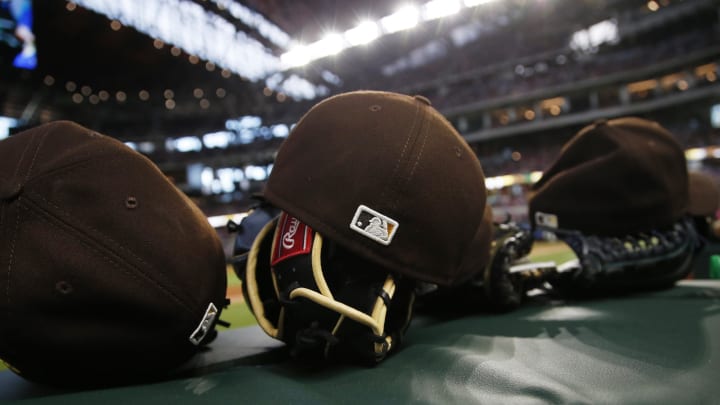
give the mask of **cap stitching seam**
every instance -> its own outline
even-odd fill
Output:
[[[25,147],[18,160],[19,163],[17,165],[13,174],[13,179],[17,179],[21,168],[23,164],[19,164],[24,160],[26,153],[31,149],[32,142],[28,142],[25,146]],[[33,140],[40,135],[34,135],[33,137],[32,135],[32,140]],[[25,179],[29,176],[29,172],[24,175]]]
[[[32,180],[37,180],[49,175],[61,172],[64,174],[77,170],[88,164],[101,159],[106,163],[122,160],[122,156],[115,156],[109,159],[103,159],[108,155],[103,155],[77,162],[73,164],[58,168]],[[129,254],[148,267],[152,267],[141,258],[135,255],[133,251],[128,249],[114,240],[110,238],[108,240],[116,247]],[[32,192],[28,192],[57,209],[70,218],[72,218],[71,214],[55,204],[46,199],[42,195]],[[93,232],[99,234],[103,234],[88,224],[84,223],[87,228]],[[162,269],[157,269],[162,275],[167,276],[167,273]],[[75,221],[79,224],[84,222],[79,221]],[[141,162],[146,163],[141,158]]]
[[[428,137],[428,133],[427,128],[426,126],[423,131],[423,135],[424,134],[421,146],[416,158],[415,162],[409,174],[408,178],[411,178],[413,176],[414,172],[418,165],[420,160],[423,155],[425,146],[427,142]]]
[[[8,323],[10,321],[11,311],[11,300],[10,295],[12,270],[15,256],[15,247],[17,239],[17,231],[20,226],[20,210],[18,210],[15,223],[15,231],[11,233],[13,235],[10,248],[10,256],[8,261],[6,291],[6,297],[7,307],[6,314]],[[36,145],[30,165],[24,176],[23,182],[27,182],[38,155],[39,150],[43,143],[47,134],[47,129],[43,134],[33,136],[31,140],[35,140],[37,137],[41,137],[40,142]],[[19,159],[19,163],[23,161],[27,152],[31,149],[32,142],[28,142]],[[15,169],[13,176],[13,179],[17,179],[22,165],[18,164]]]
[[[36,147],[30,163],[30,165],[26,173],[25,174],[24,182],[27,182],[30,177],[30,174],[32,171],[36,162],[39,152],[45,141],[48,131],[46,130],[42,135],[38,135],[41,137],[40,141]]]
[[[421,120],[421,127],[420,131],[423,137],[421,142],[420,149],[416,155],[415,161],[409,173],[406,178],[406,183],[411,180],[424,152],[424,149],[427,142],[428,136],[427,126],[422,124],[426,122]],[[395,208],[399,205],[400,199],[399,193],[395,201],[392,206]]]
[[[33,179],[35,181],[50,175],[61,173],[66,174],[79,169],[95,161],[102,160],[106,163],[118,161],[124,157],[122,156],[112,155],[113,148],[109,147],[103,147],[102,152],[106,152],[101,155],[56,168]],[[132,251],[111,238],[106,238],[109,242],[123,252],[130,255],[144,265],[153,268],[153,266],[149,265],[146,261],[139,257]],[[36,193],[31,193],[43,201],[59,210],[69,218],[74,218],[65,210]],[[102,235],[98,230],[85,223],[89,230]],[[162,269],[155,269],[161,274],[167,278],[167,272]],[[145,159],[136,159],[137,162],[150,166]],[[193,297],[188,297],[190,302],[196,303]],[[108,159],[107,156],[113,156]]]
[[[74,238],[84,246],[100,255],[104,260],[114,267],[129,275],[135,279],[140,280],[139,274],[143,275],[149,282],[168,294],[171,298],[191,313],[193,312],[188,306],[171,291],[166,288],[144,272],[140,271],[136,274],[120,266],[118,262],[111,257],[104,253],[99,249],[84,241],[76,237]],[[44,220],[57,228],[61,228],[56,224],[52,224],[52,222],[46,219]],[[136,266],[129,265],[138,270]],[[119,258],[117,258],[120,260],[125,261]]]
[[[15,255],[15,249],[17,237],[17,232],[12,232],[13,236],[10,245],[10,254],[7,271],[6,296],[7,307],[6,311],[7,321],[10,322],[11,312],[11,308],[10,289],[12,269],[14,263]],[[20,226],[20,210],[18,210],[16,215],[15,226],[14,231],[18,230]]]
[[[75,170],[87,164],[98,160],[102,160],[107,163],[119,160],[123,157],[112,153],[115,152],[111,149],[103,150],[103,152],[108,152],[108,153],[96,156],[88,159],[82,160],[77,161],[63,166],[57,167],[53,169],[34,177],[33,180],[34,181],[40,180],[49,176],[64,172],[69,171]],[[108,156],[114,156],[108,160],[107,158]]]
[[[392,182],[396,175],[405,156],[406,151],[409,145],[417,123],[417,111],[420,107],[416,106],[416,112],[415,112],[412,126],[408,132],[408,136],[406,138],[405,143],[401,152],[397,159],[395,166],[392,173],[389,177],[385,187],[381,193],[379,199],[383,200],[386,194],[387,190],[392,188]]]
[[[188,311],[191,316],[193,312],[192,309],[178,297],[175,293],[168,289],[151,277],[145,272],[120,257],[115,258],[105,253],[98,247],[72,234],[50,219],[55,217],[41,209],[37,216],[42,220],[53,226],[69,236],[72,237],[84,246],[98,254],[108,263],[134,278],[139,280],[138,275],[142,275],[148,281],[159,289],[163,291],[177,303]],[[121,267],[118,261],[122,261],[138,272],[134,273]],[[64,226],[74,230],[79,230],[68,223]],[[88,237],[82,230],[80,233]],[[64,221],[59,222],[64,223]]]
[[[137,260],[142,264],[150,268],[156,268],[144,260],[136,255],[132,250],[125,247],[106,235],[86,223],[82,223],[91,231],[96,234],[103,236],[103,240],[109,243],[114,247],[122,251],[123,253],[128,254],[133,258]],[[74,217],[57,205],[38,194],[33,192],[27,194],[31,194],[59,211],[66,216],[68,220],[78,223],[82,221],[74,221]],[[180,297],[176,296],[176,294],[168,290],[166,291],[184,306],[186,305]],[[142,270],[136,266],[132,266],[155,283],[159,283]],[[83,234],[85,234],[90,237],[87,233],[73,226],[69,225],[72,228],[78,230]],[[161,274],[166,275],[166,274],[162,269],[158,269]]]

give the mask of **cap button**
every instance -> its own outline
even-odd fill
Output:
[[[420,95],[414,95],[413,97],[417,100],[429,106],[431,106],[432,105],[430,101],[427,97]]]

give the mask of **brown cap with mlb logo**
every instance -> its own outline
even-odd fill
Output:
[[[419,280],[445,285],[459,283],[482,271],[487,263],[492,235],[490,207],[486,204],[484,176],[480,163],[465,141],[442,115],[423,97],[376,91],[356,91],[331,97],[315,105],[299,122],[280,148],[264,194],[270,202],[304,222],[324,236],[337,242],[356,254],[396,272]]]
[[[669,226],[682,217],[688,209],[688,175],[685,157],[681,146],[671,133],[656,122],[634,117],[626,117],[599,121],[583,128],[564,146],[558,158],[544,173],[542,177],[532,188],[535,192],[529,202],[530,217],[534,224],[554,228],[577,230],[592,234],[609,236],[646,231]]]
[[[22,377],[55,385],[114,385],[164,376],[191,356],[215,336],[214,327],[225,300],[226,284],[225,257],[217,234],[200,210],[172,184],[152,162],[120,142],[71,122],[59,121],[32,128],[0,142],[0,312],[0,358]]]

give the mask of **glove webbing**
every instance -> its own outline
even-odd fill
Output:
[[[555,281],[555,285],[566,294],[575,295],[586,293],[619,293],[668,286],[687,275],[692,270],[692,262],[701,244],[697,231],[689,219],[683,219],[668,229],[632,234],[619,237],[602,237],[594,235],[585,235],[581,232],[561,229],[545,229],[554,233],[571,248],[578,258],[577,265]]]

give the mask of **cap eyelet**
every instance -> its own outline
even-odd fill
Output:
[[[137,199],[133,196],[128,196],[125,202],[125,204],[126,208],[130,209],[134,209],[137,208],[138,204],[138,203]]]
[[[60,293],[64,295],[67,295],[73,292],[73,288],[71,284],[69,282],[65,281],[58,281],[55,286],[55,289]]]
[[[380,105],[373,105],[369,107],[369,110],[373,112],[377,112],[383,109],[382,108]]]
[[[456,147],[454,148],[455,154],[458,158],[462,157],[462,150],[458,147]]]

